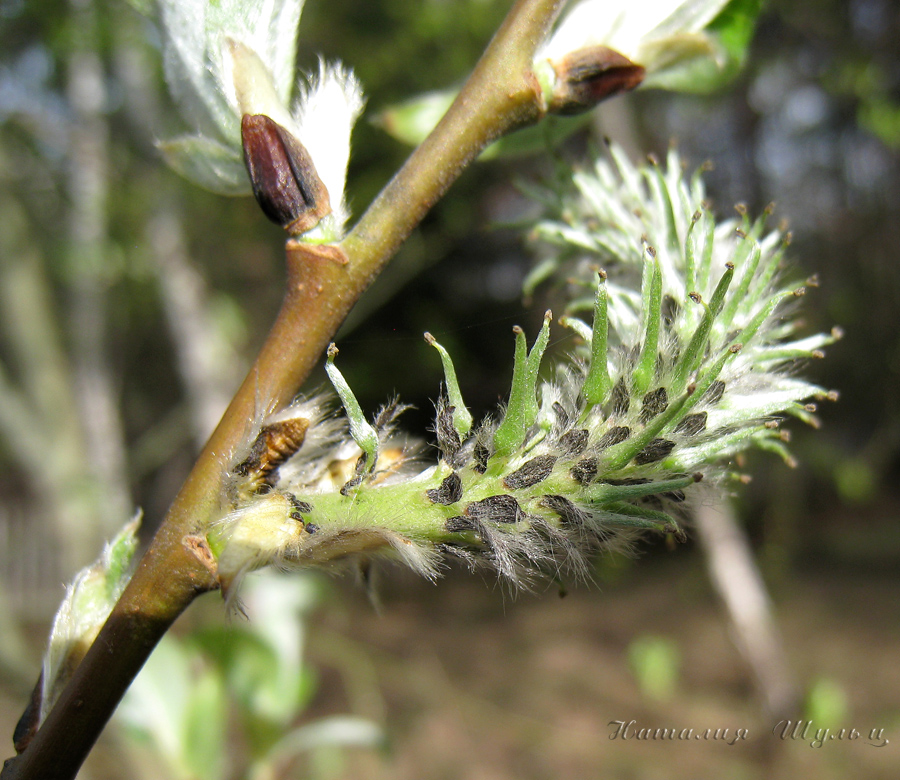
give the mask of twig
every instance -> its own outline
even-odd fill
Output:
[[[256,362],[198,460],[126,590],[88,654],[26,750],[3,768],[2,780],[67,780],[74,776],[127,687],[159,639],[197,594],[217,587],[209,572],[181,544],[185,535],[203,530],[216,508],[230,455],[260,414],[289,402],[354,303],[429,209],[488,142],[511,130],[538,120],[542,110],[540,92],[532,72],[532,58],[565,0],[518,0],[446,116],[385,189],[342,245],[349,262],[342,264],[289,244],[287,256],[288,284],[282,308]]]

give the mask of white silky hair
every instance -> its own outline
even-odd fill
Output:
[[[339,62],[329,63],[320,58],[318,74],[310,77],[308,85],[302,88],[292,111],[300,141],[311,155],[318,174],[329,192],[336,231],[340,234],[349,215],[344,195],[344,188],[350,151],[350,141],[353,125],[364,108],[365,100],[360,83],[352,71]]]

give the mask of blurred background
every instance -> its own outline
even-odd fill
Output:
[[[731,497],[742,541],[748,542],[772,605],[761,605],[766,675],[754,666],[739,608],[723,599],[706,534],[674,549],[650,540],[639,558],[598,560],[594,584],[512,597],[494,582],[453,570],[436,587],[388,568],[380,576],[378,612],[352,579],[295,578],[280,585],[304,593],[297,624],[303,650],[293,712],[266,715],[246,692],[207,698],[201,721],[216,707],[234,707],[205,749],[226,751],[216,766],[171,758],[192,747],[132,721],[109,729],[81,777],[635,778],[896,777],[900,736],[900,496],[896,487],[900,458],[900,9],[893,0],[774,0],[763,12],[745,70],[723,94],[695,97],[643,90],[603,105],[586,131],[569,139],[558,153],[575,161],[606,135],[635,155],[663,153],[673,138],[692,167],[710,159],[709,191],[721,216],[742,201],[756,214],[774,200],[776,218],[789,220],[798,279],[817,273],[821,284],[803,299],[810,334],[841,325],[847,335],[804,373],[842,397],[822,407],[818,432],[793,425],[795,470],[764,454],[747,458],[753,481]],[[205,194],[164,167],[154,143],[185,130],[164,89],[157,28],[129,4],[107,0],[0,0],[0,696],[0,734],[11,734],[37,676],[46,632],[67,581],[140,506],[149,537],[253,357],[281,300],[283,234],[249,201]],[[339,338],[342,369],[365,409],[373,411],[394,392],[411,405],[405,429],[426,440],[442,371],[420,335],[428,329],[452,352],[472,412],[486,414],[508,392],[515,323],[534,332],[549,301],[543,289],[523,303],[521,291],[531,260],[520,231],[507,226],[530,212],[515,184],[550,172],[546,159],[524,157],[481,163],[466,171],[351,315]],[[301,22],[299,62],[313,70],[319,52],[353,66],[370,96],[366,118],[407,97],[463,79],[509,7],[498,0],[309,0]],[[227,621],[219,597],[206,596],[183,618],[173,636],[189,681],[203,669],[224,681],[241,679],[241,660],[220,650],[248,625]],[[348,191],[358,215],[409,151],[364,117],[356,132]],[[749,729],[749,738],[736,743],[611,740],[610,721],[635,720],[637,728]],[[316,732],[280,762],[246,773],[245,764],[277,741],[272,732],[336,722],[338,739]],[[819,749],[772,733],[782,716],[863,733],[863,739],[832,739]],[[212,625],[222,629],[216,641],[191,639]],[[886,747],[866,745],[871,729],[882,729]],[[253,722],[258,735],[226,739]],[[310,393],[324,384],[323,372],[309,380]]]

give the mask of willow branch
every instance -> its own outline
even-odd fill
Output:
[[[129,584],[84,660],[26,750],[4,767],[3,780],[67,780],[75,774],[130,683],[162,635],[197,594],[217,587],[213,577],[182,543],[184,536],[202,530],[214,513],[232,453],[262,414],[289,403],[352,306],[435,202],[486,145],[508,131],[538,121],[544,108],[532,68],[533,58],[565,0],[517,0],[448,113],[378,197],[341,246],[348,262],[342,264],[289,241],[287,254],[288,285],[281,310],[254,365],[201,454]]]
[[[543,110],[539,87],[532,70],[532,61],[537,47],[544,38],[565,0],[521,0],[515,5],[446,115],[382,192],[342,244],[353,262],[351,271],[354,277],[367,284],[467,165],[493,140],[513,130],[537,122]]]

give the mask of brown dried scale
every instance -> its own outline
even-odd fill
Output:
[[[254,484],[254,489],[259,490],[273,486],[277,481],[277,469],[300,449],[305,439],[309,424],[309,420],[299,417],[271,423],[262,428],[253,443],[248,456],[234,468],[234,473],[244,477],[249,477]]]
[[[327,189],[317,173],[311,156],[305,147],[286,129],[266,115],[245,114],[242,119],[241,130],[244,158],[255,197],[266,216],[295,236],[306,232],[332,211]]]

